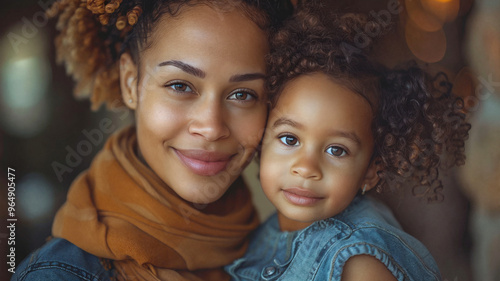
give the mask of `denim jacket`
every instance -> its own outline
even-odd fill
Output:
[[[403,231],[389,209],[381,203],[367,197],[356,197],[346,210],[331,218],[315,222],[303,230],[292,232],[283,232],[279,230],[277,215],[273,215],[252,234],[250,245],[248,250],[244,257],[237,260],[225,268],[234,280],[242,281],[271,280],[295,280],[299,281],[320,280],[341,280],[342,269],[346,261],[352,256],[364,254],[373,256],[382,262],[399,281],[408,280],[421,281],[442,280],[437,265],[425,246],[416,239]]]
[[[70,281],[109,281],[112,276],[113,270],[109,270],[105,269],[106,260],[102,260],[97,257],[86,252],[64,239],[58,238],[54,238],[36,251],[32,253],[19,264],[11,280],[14,281],[44,281],[48,280],[53,281],[59,280]]]

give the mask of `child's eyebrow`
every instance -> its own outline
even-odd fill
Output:
[[[353,132],[349,131],[345,131],[332,129],[328,133],[329,135],[334,136],[339,136],[344,138],[349,139],[356,143],[359,147],[361,145],[361,141],[357,134]],[[277,127],[284,125],[288,125],[298,129],[303,129],[304,125],[288,118],[284,117],[279,117],[272,125],[272,129],[274,129]]]
[[[349,139],[353,141],[359,146],[361,145],[361,143],[360,139],[357,134],[353,132],[337,130],[334,129],[330,131],[329,134],[333,136],[341,136],[341,137]]]
[[[273,129],[279,126],[284,125],[288,125],[296,128],[301,129],[304,127],[303,125],[297,122],[285,117],[280,117],[273,123],[272,128]]]

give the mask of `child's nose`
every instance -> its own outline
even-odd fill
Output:
[[[298,156],[294,161],[291,167],[290,172],[294,175],[300,176],[305,179],[315,180],[319,180],[322,178],[322,174],[321,169],[319,163],[319,159],[313,153],[301,152]]]

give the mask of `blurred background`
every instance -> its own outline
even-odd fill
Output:
[[[132,114],[124,110],[107,111],[103,108],[92,113],[88,100],[77,101],[72,95],[73,82],[65,73],[63,66],[57,64],[53,41],[56,34],[54,21],[48,19],[45,12],[53,0],[19,0],[3,2],[0,8],[0,152],[1,159],[0,187],[0,280],[9,280],[5,259],[7,254],[7,168],[15,168],[16,200],[16,265],[30,252],[41,246],[50,234],[52,219],[59,206],[64,202],[67,190],[74,178],[88,166],[110,134],[100,130],[100,122],[109,122],[117,129],[131,123]],[[359,41],[351,50],[364,49],[371,40],[377,41],[372,54],[388,66],[395,66],[412,59],[432,73],[444,72],[454,84],[454,92],[465,99],[465,108],[471,115],[478,114],[486,104],[494,104],[500,90],[500,23],[500,0],[480,1],[476,0],[324,0],[332,11],[365,13],[370,19],[388,27],[388,31],[359,30]],[[480,182],[500,173],[500,157],[494,150],[500,148],[499,117],[491,117],[486,122],[490,136],[479,135],[480,147],[492,148],[461,170],[451,172],[444,176],[444,202],[431,204],[408,192],[382,196],[394,211],[404,228],[427,246],[437,261],[445,280],[461,281],[470,280],[500,280],[498,269],[499,254],[483,261],[484,252],[478,251],[477,233],[487,233],[500,244],[499,227],[483,231],[480,224],[475,226],[477,214],[483,214],[499,226],[499,178],[489,183]],[[258,164],[252,163],[245,172],[245,177],[252,185],[254,200],[262,220],[274,210],[261,191],[257,179]],[[471,166],[479,167],[486,161],[489,170],[479,176]],[[489,268],[498,268],[490,277],[479,276]],[[486,186],[490,189],[476,191],[475,186]],[[497,106],[492,112],[500,112]]]

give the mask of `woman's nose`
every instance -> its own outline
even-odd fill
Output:
[[[316,180],[321,180],[322,176],[321,168],[319,164],[319,160],[315,154],[311,152],[304,151],[297,154],[297,158],[293,162],[290,171],[293,175],[299,176],[305,179]]]
[[[200,100],[193,110],[191,115],[192,119],[189,126],[189,131],[191,134],[200,136],[204,138],[208,141],[214,141],[226,138],[230,135],[230,130],[226,123],[224,111],[224,105],[217,99],[208,98]]]

